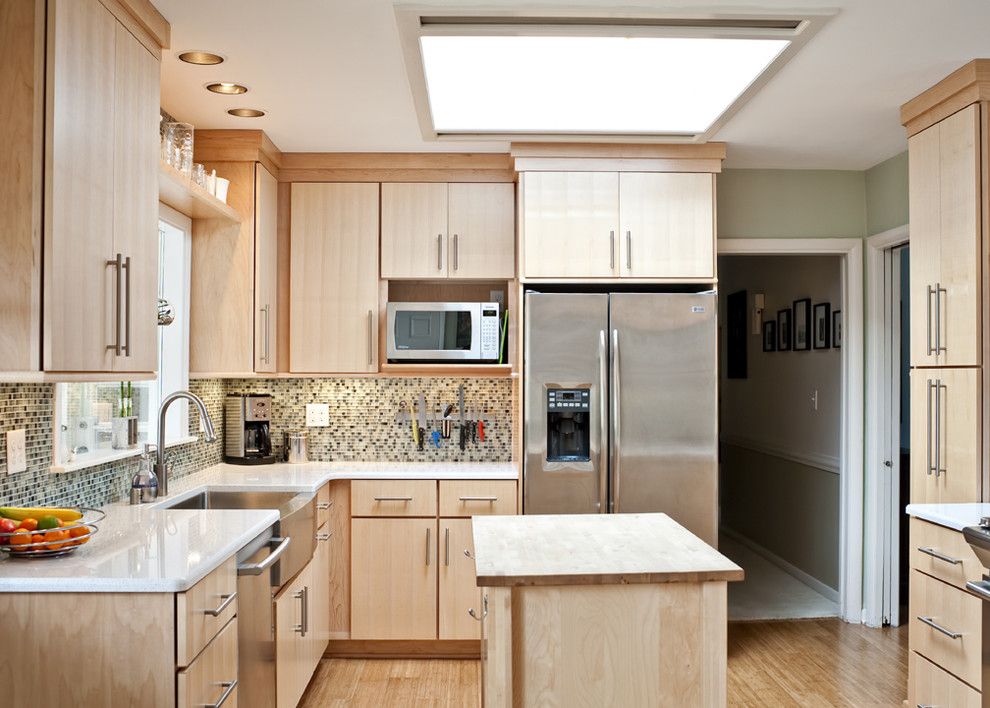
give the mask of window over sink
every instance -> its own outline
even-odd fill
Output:
[[[188,388],[191,240],[192,226],[189,218],[164,205],[160,205],[159,231],[158,310],[158,374],[156,380],[128,382],[117,381],[62,383],[55,386],[55,432],[52,472],[67,472],[134,456],[142,452],[145,443],[155,443],[158,435],[157,411],[160,401],[171,392]],[[188,431],[188,410],[186,401],[178,401],[170,407],[166,420],[166,446],[195,441]]]

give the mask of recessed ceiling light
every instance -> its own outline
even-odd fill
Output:
[[[750,39],[694,37],[537,36],[469,36],[441,35],[421,37],[421,49],[431,115],[436,133],[463,133],[694,134],[706,131],[791,43],[785,39]]]
[[[249,108],[234,108],[227,111],[231,116],[253,118],[265,116],[265,112],[261,110]]]
[[[237,95],[246,93],[248,91],[247,87],[236,83],[224,82],[217,82],[206,85],[206,87],[209,91],[220,94],[231,95]]]
[[[215,65],[223,62],[224,58],[218,54],[202,51],[188,51],[178,55],[179,59],[184,62],[197,65]]]

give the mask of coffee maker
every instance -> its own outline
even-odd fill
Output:
[[[272,397],[266,394],[228,394],[224,408],[224,458],[226,462],[234,464],[253,465],[275,463],[275,458],[273,452],[270,426]]]

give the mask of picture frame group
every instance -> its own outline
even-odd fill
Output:
[[[762,323],[763,352],[801,351],[840,349],[842,342],[842,309],[832,310],[829,302],[813,303],[810,298],[801,298],[793,302],[791,307],[777,311],[776,319],[766,320]]]

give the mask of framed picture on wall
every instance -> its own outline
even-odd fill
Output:
[[[813,316],[813,345],[814,349],[827,349],[831,347],[830,324],[831,326],[830,307],[830,303],[819,303],[814,305]]]
[[[791,349],[791,309],[778,310],[777,317],[777,347],[778,351],[787,351]]]
[[[832,347],[837,349],[841,348],[842,342],[842,310],[835,310],[832,314]]]
[[[805,351],[810,349],[811,319],[811,302],[810,298],[805,298],[794,301],[792,307],[793,316],[792,321],[793,332],[792,337],[792,348],[796,351]]]
[[[774,320],[763,321],[763,352],[771,352],[776,351],[777,340],[776,323]]]

